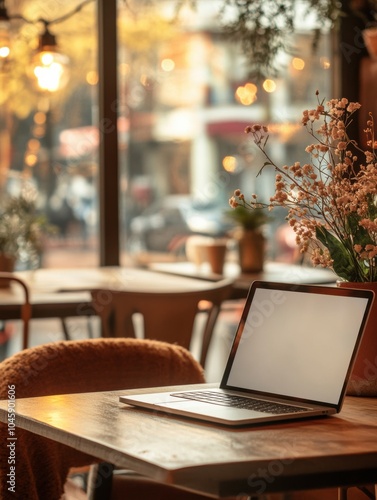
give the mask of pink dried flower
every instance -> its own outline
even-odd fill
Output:
[[[364,151],[348,135],[348,127],[360,105],[345,98],[328,100],[325,107],[324,102],[319,100],[317,91],[318,106],[310,110],[303,110],[302,123],[315,142],[307,146],[305,150],[312,161],[302,165],[298,161],[290,165],[278,166],[270,157],[266,149],[268,130],[264,125],[251,125],[244,130],[252,135],[255,143],[267,160],[261,170],[271,165],[275,170],[275,193],[271,196],[269,204],[258,204],[258,209],[262,206],[270,210],[276,207],[285,207],[287,211],[287,221],[296,233],[296,240],[301,252],[310,252],[313,264],[331,268],[341,277],[349,281],[377,281],[377,141],[374,136],[374,123],[371,113],[364,131],[368,148]],[[240,190],[236,190],[230,201],[231,206],[243,205],[251,210],[255,208],[256,195],[249,204]]]

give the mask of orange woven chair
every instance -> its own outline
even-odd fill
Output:
[[[15,385],[16,398],[33,397],[67,393],[101,391],[204,382],[203,370],[199,364],[186,349],[179,346],[156,341],[126,338],[118,339],[105,339],[101,338],[72,341],[60,341],[42,345],[21,351],[0,363],[0,399],[7,399],[8,385]],[[71,467],[85,466],[98,462],[96,458],[84,454],[74,449],[18,428],[17,433],[17,490],[12,499],[22,500],[59,499],[63,493],[67,475]],[[179,498],[192,500],[203,497],[191,493],[179,492],[168,486],[163,486],[141,477],[133,477],[132,481],[122,480],[122,487],[128,498],[159,499]],[[0,498],[8,498],[6,475],[8,471],[7,460],[7,449],[4,445],[0,450]],[[6,434],[6,424],[0,424],[2,436]],[[99,498],[93,494],[90,498]]]

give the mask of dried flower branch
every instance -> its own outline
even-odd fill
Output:
[[[343,99],[330,99],[325,108],[324,101],[318,101],[317,108],[303,111],[302,123],[315,141],[305,149],[310,156],[310,162],[302,165],[298,161],[289,166],[277,166],[267,153],[268,130],[266,126],[254,125],[246,128],[245,132],[251,134],[255,143],[265,156],[266,160],[258,175],[269,165],[276,170],[275,191],[268,204],[261,204],[254,194],[248,202],[240,189],[235,191],[229,202],[233,208],[241,205],[251,210],[262,206],[271,210],[275,207],[284,207],[288,210],[287,221],[296,233],[296,240],[301,252],[309,252],[314,265],[332,268],[337,275],[347,281],[360,282],[368,282],[377,281],[377,163],[375,134],[373,118],[371,113],[365,131],[368,149],[364,152],[355,140],[351,139],[347,133],[353,114],[360,108],[360,104]],[[323,122],[317,129],[318,121]]]

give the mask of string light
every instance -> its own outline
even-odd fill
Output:
[[[69,58],[65,55],[59,52],[57,46],[56,37],[48,31],[48,27],[46,24],[44,33],[40,35],[38,51],[33,58],[31,66],[31,73],[36,79],[39,88],[44,91],[55,92],[64,87],[68,81],[68,70]]]
[[[42,34],[39,35],[39,39],[38,50],[34,56],[30,67],[28,73],[36,82],[39,89],[48,92],[55,92],[63,87],[67,84],[69,77],[68,72],[69,58],[58,50],[58,45],[55,35],[50,32],[49,27],[53,24],[60,23],[68,19],[78,12],[86,5],[93,2],[95,0],[85,0],[74,9],[66,14],[54,20],[48,20],[41,18],[34,20],[30,20],[19,14],[9,15],[6,8],[5,0],[0,0],[0,65],[2,58],[8,58],[11,52],[10,43],[9,28],[10,22],[14,19],[20,20],[29,24],[35,24],[42,23],[44,28]]]
[[[7,59],[10,54],[10,45],[9,24],[9,17],[3,0],[0,0],[0,61]]]

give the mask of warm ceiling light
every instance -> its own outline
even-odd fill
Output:
[[[320,59],[320,63],[323,69],[329,69],[331,66],[330,60],[326,57],[321,57]]]
[[[86,75],[86,80],[89,85],[97,85],[98,81],[98,75],[97,71],[91,70],[93,71],[89,71]]]
[[[266,79],[263,83],[263,87],[265,91],[269,93],[273,93],[276,89],[277,86],[274,80],[270,79]]]
[[[8,31],[4,23],[0,21],[0,59],[6,59],[10,54],[10,39]]]
[[[292,65],[294,69],[299,71],[303,70],[305,66],[305,62],[303,59],[296,57],[295,56],[292,60]]]
[[[237,161],[235,157],[233,156],[225,156],[223,159],[222,163],[224,170],[228,172],[233,173],[237,170]]]
[[[240,86],[236,89],[235,96],[237,100],[238,101],[245,106],[250,105],[255,102],[257,98],[256,94],[257,92],[257,88],[255,84],[252,83],[248,83],[244,86]]]
[[[9,25],[9,21],[10,21],[5,5],[4,1],[0,1],[0,60],[5,60],[10,54],[10,46]]]
[[[38,158],[36,154],[32,153],[27,153],[24,160],[26,165],[30,167],[31,167],[35,166],[38,160]]]
[[[164,71],[169,72],[174,70],[175,66],[175,64],[173,60],[168,58],[166,58],[161,61],[161,67],[163,70]]]
[[[69,58],[65,55],[58,52],[56,39],[54,35],[49,32],[47,25],[46,24],[44,33],[40,37],[38,51],[35,55],[32,62],[32,74],[37,81],[38,87],[42,90],[50,92],[56,92],[65,86],[68,81],[68,68]]]
[[[33,120],[37,125],[43,125],[46,121],[46,113],[42,112],[43,111],[39,111],[35,113]]]

